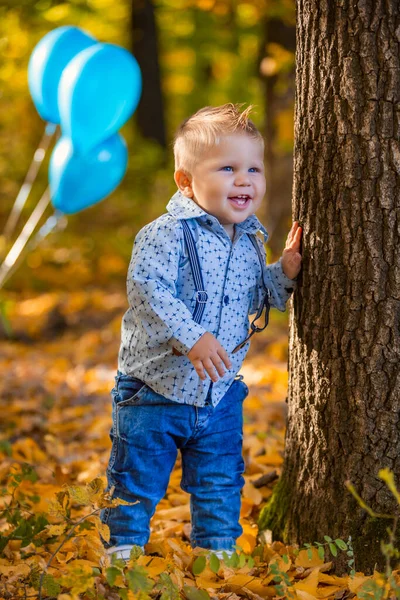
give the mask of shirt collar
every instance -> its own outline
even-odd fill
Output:
[[[185,196],[178,190],[171,198],[166,207],[168,212],[176,219],[186,219],[197,218],[202,222],[210,220],[212,224],[215,222],[219,223],[218,219],[205,211],[191,199]],[[244,221],[235,226],[246,233],[255,234],[259,231],[263,234],[264,244],[268,238],[268,233],[257,217],[253,214]]]

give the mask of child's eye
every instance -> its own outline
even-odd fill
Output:
[[[255,167],[248,169],[253,172],[259,172],[259,169]]]
[[[232,169],[234,168],[230,166],[226,166],[222,168],[223,170],[228,169]]]

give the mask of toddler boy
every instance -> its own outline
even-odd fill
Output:
[[[113,405],[112,449],[107,473],[109,494],[134,504],[103,510],[102,520],[109,525],[111,536],[107,551],[127,559],[133,545],[144,547],[150,535],[149,521],[165,492],[179,449],[182,457],[182,489],[189,492],[192,524],[191,543],[218,553],[231,552],[242,530],[239,524],[240,492],[243,485],[242,432],[242,403],[249,390],[238,373],[249,346],[249,341],[233,352],[248,336],[249,315],[256,312],[268,290],[271,305],[282,311],[295,286],[295,279],[301,268],[300,242],[301,229],[296,222],[289,233],[283,256],[277,263],[266,266],[264,245],[254,235],[260,230],[267,240],[267,232],[254,214],[261,205],[265,192],[262,136],[248,116],[252,106],[240,113],[240,105],[226,104],[219,107],[205,107],[183,122],[176,134],[174,144],[176,192],[167,205],[168,212],[144,227],[135,239],[127,280],[129,307],[123,318],[121,343],[115,387],[112,391]],[[263,259],[262,263],[254,245],[255,239]]]

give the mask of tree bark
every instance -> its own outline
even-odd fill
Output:
[[[144,138],[153,139],[165,149],[167,144],[164,120],[163,101],[158,51],[157,31],[153,5],[151,0],[132,0],[131,20],[132,24],[132,45],[133,53],[141,69],[143,86],[141,98],[136,111],[138,129]]]
[[[391,521],[371,518],[356,502],[345,486],[345,480],[351,480],[360,496],[378,513],[399,514],[399,507],[378,474],[380,468],[389,467],[400,484],[400,268],[400,180],[400,61],[399,57],[400,17],[398,1],[298,0],[293,217],[303,225],[303,268],[290,316],[288,416],[283,474],[274,491],[272,499],[261,515],[260,524],[285,541],[301,543],[323,540],[323,535],[346,540],[351,534],[355,552],[355,569],[370,573],[374,567],[383,568],[380,540],[387,539],[386,527],[391,526]],[[345,571],[344,557],[337,565],[337,570]]]

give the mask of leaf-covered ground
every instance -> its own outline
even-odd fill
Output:
[[[224,599],[299,598],[303,600],[326,598],[378,597],[372,593],[360,592],[364,583],[377,587],[384,585],[378,574],[369,579],[361,573],[340,577],[329,574],[332,562],[325,562],[323,550],[287,547],[265,535],[260,541],[256,522],[260,510],[270,496],[283,462],[287,380],[286,365],[287,335],[285,318],[275,312],[266,334],[255,341],[242,370],[251,393],[245,402],[244,453],[246,467],[241,516],[243,534],[237,542],[241,549],[233,562],[204,561],[201,550],[192,551],[188,543],[190,529],[189,496],[180,489],[181,468],[178,458],[166,496],[160,503],[152,522],[152,533],[146,556],[133,556],[127,567],[120,563],[111,566],[100,544],[98,510],[103,500],[104,475],[110,448],[109,431],[111,420],[110,390],[113,384],[119,340],[120,322],[127,303],[123,292],[92,288],[88,291],[33,295],[8,306],[12,340],[3,335],[0,354],[1,380],[1,444],[0,597],[5,599],[24,598],[99,598],[160,598],[164,600],[180,597],[190,600]],[[318,540],[325,547],[334,544],[331,540]],[[388,587],[381,597],[391,597]]]

